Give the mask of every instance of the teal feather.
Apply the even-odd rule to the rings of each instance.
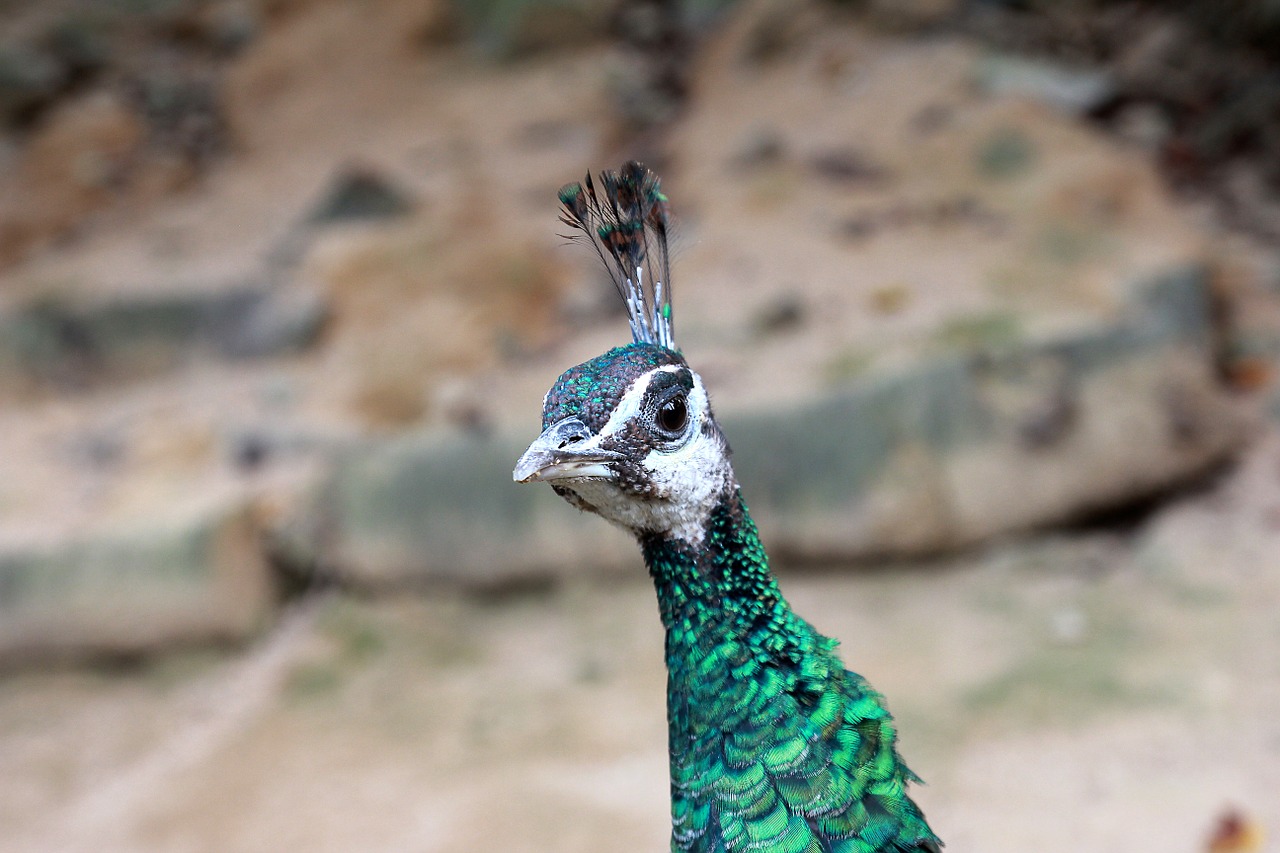
[[[656,588],[667,639],[669,737],[674,851],[753,850],[784,851],[933,851],[941,845],[905,788],[915,777],[896,753],[894,724],[880,697],[859,675],[845,670],[835,653],[835,644],[794,613],[780,593],[757,532],[739,492],[735,492],[713,514],[704,547],[698,551],[659,537],[642,538],[641,546]]]

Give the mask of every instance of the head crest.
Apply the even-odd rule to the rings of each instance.
[[[658,177],[643,164],[631,160],[616,171],[605,171],[598,174],[601,190],[598,194],[589,172],[583,182],[567,184],[558,193],[563,206],[561,221],[582,233],[601,258],[628,310],[633,340],[638,343],[649,343],[675,350],[673,331],[667,238],[668,212],[667,198],[662,194]],[[565,235],[572,239],[581,235]]]

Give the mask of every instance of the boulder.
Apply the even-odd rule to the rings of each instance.
[[[324,225],[337,223],[389,219],[408,215],[414,208],[414,202],[410,193],[374,167],[348,163],[333,177],[323,197],[316,205],[307,220],[310,224]]]
[[[975,81],[979,89],[991,95],[1021,97],[1037,100],[1070,115],[1083,115],[1101,107],[1116,97],[1119,86],[1108,72],[1090,69],[1079,69],[1051,62],[998,55],[985,58],[976,69]]]
[[[8,382],[82,386],[104,378],[125,378],[152,373],[181,363],[194,352],[232,358],[278,355],[301,351],[315,340],[328,315],[328,304],[316,293],[297,289],[268,287],[250,282],[158,292],[83,299],[42,296],[0,313],[0,379]]]
[[[843,391],[782,416],[746,416],[725,426],[735,445],[735,466],[753,508],[776,553],[810,559],[845,559],[923,554],[974,544],[1000,534],[1070,522],[1095,512],[1148,498],[1195,477],[1230,456],[1240,445],[1242,418],[1217,380],[1212,357],[1213,332],[1207,274],[1187,267],[1142,287],[1120,319],[1032,340],[1002,341],[991,348],[940,355],[896,374],[864,377]]]
[[[0,663],[13,664],[58,657],[120,656],[183,642],[241,640],[263,624],[274,602],[272,576],[262,547],[261,526],[253,501],[239,493],[179,509],[168,508],[133,524],[115,524],[40,541],[0,534]]]
[[[634,546],[626,535],[595,518],[573,511],[547,488],[532,488],[512,483],[511,470],[529,440],[522,436],[493,437],[452,431],[368,443],[345,452],[309,502],[277,531],[282,553],[293,562],[368,588],[436,584],[483,588],[548,579],[568,572],[617,570],[635,563]]]
[[[0,45],[0,120],[9,123],[19,120],[32,111],[47,104],[57,93],[65,82],[66,70],[54,58],[43,52],[18,44]]]
[[[734,446],[735,471],[775,557],[835,561],[919,555],[971,545],[1001,534],[1073,521],[1086,514],[1135,501],[1183,483],[1228,458],[1239,445],[1241,418],[1215,379],[1208,277],[1201,268],[1187,266],[1139,287],[1120,318],[1032,339],[1006,337],[940,352],[892,373],[869,373],[800,406],[728,414],[720,419]],[[514,436],[419,435],[364,446],[348,452],[290,530],[294,548],[328,571],[359,584],[447,583],[486,586],[552,576],[640,569],[634,543],[602,521],[574,512],[547,488],[514,486],[509,471],[533,433]]]

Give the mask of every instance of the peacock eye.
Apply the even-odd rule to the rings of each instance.
[[[664,431],[670,433],[678,433],[682,431],[688,421],[688,412],[686,400],[683,394],[672,398],[664,403],[660,408],[657,414],[657,425]]]

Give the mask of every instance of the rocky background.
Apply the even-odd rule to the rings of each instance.
[[[1271,3],[697,0],[629,3],[447,0],[10,0],[0,5],[0,760],[0,850],[665,850],[667,804],[660,629],[634,544],[541,489],[513,487],[509,469],[538,428],[541,396],[560,371],[625,339],[621,309],[590,254],[557,238],[555,189],[585,172],[637,157],[660,169],[677,217],[675,280],[679,341],[712,389],[749,500],[793,602],[891,699],[928,813],[953,850],[1262,850],[1280,826],[1280,573],[1280,12]]]

